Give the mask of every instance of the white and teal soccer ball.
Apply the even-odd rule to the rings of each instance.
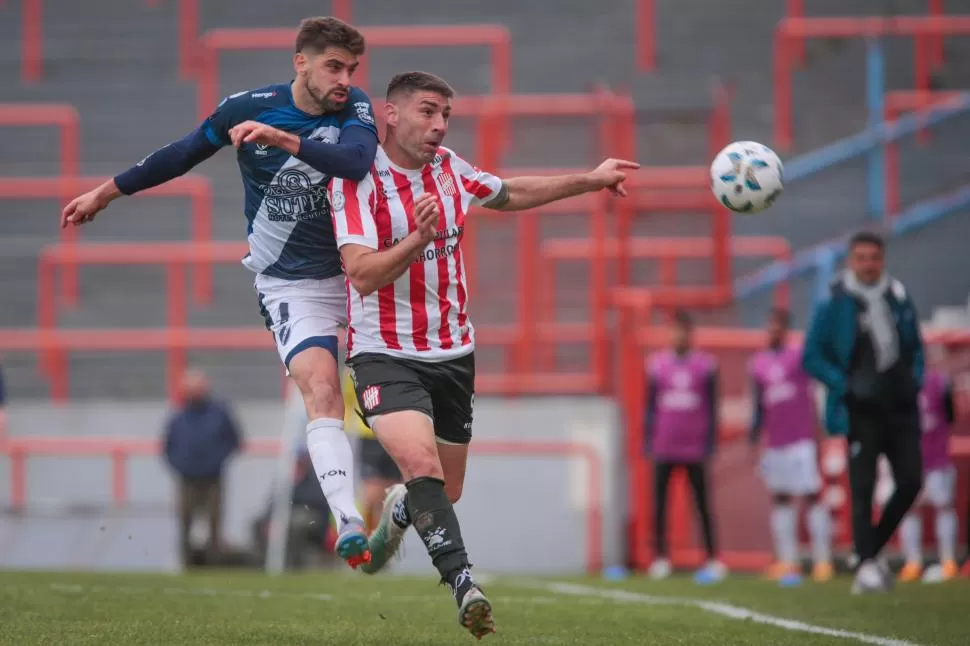
[[[731,210],[743,214],[752,214],[763,210],[771,206],[783,192],[783,164],[775,152],[765,145],[750,141],[738,141],[730,144],[718,153],[711,165],[711,187],[718,201]]]

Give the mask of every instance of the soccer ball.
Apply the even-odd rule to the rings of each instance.
[[[749,214],[759,212],[771,206],[783,190],[783,164],[774,151],[760,143],[749,141],[732,142],[718,153],[711,165],[711,186],[716,198],[725,206],[736,213]]]

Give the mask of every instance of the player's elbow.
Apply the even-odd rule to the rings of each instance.
[[[358,182],[364,180],[367,176],[370,170],[371,165],[365,161],[363,161],[359,164],[348,167],[346,175],[346,179]]]
[[[345,271],[348,280],[356,292],[362,297],[368,296],[377,290],[378,287],[375,281],[369,276],[358,266],[348,266]]]

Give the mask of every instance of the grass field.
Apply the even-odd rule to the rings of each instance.
[[[222,572],[179,576],[154,575],[0,572],[0,643],[17,645],[82,644],[102,645],[221,644],[403,645],[426,646],[476,642],[458,627],[454,602],[435,579],[389,576],[369,578],[352,574],[310,574],[268,578],[261,575]],[[617,646],[651,644],[783,645],[790,644],[965,645],[970,643],[970,620],[967,603],[970,582],[962,581],[933,586],[918,584],[900,586],[890,595],[850,597],[848,578],[823,585],[806,584],[796,589],[784,589],[753,579],[737,578],[703,589],[682,578],[657,583],[635,578],[613,583],[592,579],[529,579],[495,578],[484,587],[495,605],[498,632],[482,643],[500,645],[573,644]]]

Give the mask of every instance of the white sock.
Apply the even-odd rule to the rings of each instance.
[[[900,525],[899,529],[900,545],[903,556],[907,563],[922,563],[922,551],[921,546],[922,540],[922,522],[919,512],[913,513],[907,513]]]
[[[778,560],[785,563],[795,563],[797,556],[797,518],[794,507],[790,505],[777,505],[772,508],[770,524]]]
[[[832,523],[831,514],[828,508],[822,503],[816,503],[810,507],[807,513],[807,524],[812,545],[813,563],[831,563],[831,545]]]
[[[322,490],[337,522],[339,533],[347,520],[354,519],[360,520],[362,516],[356,505],[355,487],[354,458],[350,441],[343,429],[343,420],[322,418],[311,421],[307,427],[307,446],[311,460]]]
[[[935,517],[935,526],[940,558],[941,562],[951,561],[955,561],[955,549],[957,533],[957,516],[953,508],[947,508],[943,509],[937,509]]]

